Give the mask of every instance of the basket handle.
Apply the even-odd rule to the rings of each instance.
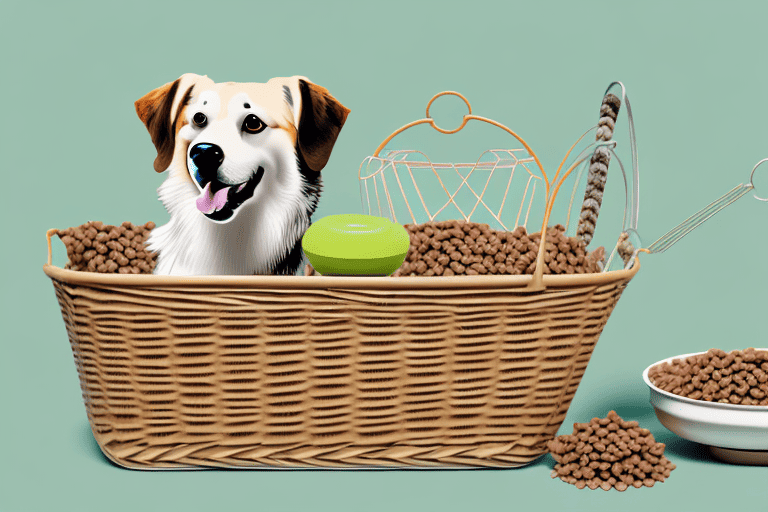
[[[650,254],[661,253],[665,251],[710,218],[748,193],[755,189],[754,180],[755,173],[760,166],[768,161],[768,157],[757,163],[750,174],[750,178],[748,183],[738,185],[728,192],[693,215],[665,234],[646,248],[637,250]],[[754,196],[758,201],[768,202],[768,198],[759,196],[755,192]]]
[[[47,265],[52,265],[52,236],[58,234],[58,229],[50,229],[46,232],[47,246]]]
[[[487,123],[497,127],[505,131],[519,141],[533,158],[541,172],[547,186],[549,183],[547,175],[537,155],[532,149],[521,137],[508,127],[494,120],[480,116],[473,115],[471,105],[465,96],[458,92],[454,91],[443,91],[433,96],[429,101],[426,108],[426,117],[407,124],[396,130],[383,141],[377,148],[372,156],[378,158],[380,153],[392,139],[401,133],[412,127],[423,124],[428,124],[437,131],[444,134],[453,134],[458,132],[463,129],[470,120],[475,120]],[[451,129],[445,129],[438,126],[430,114],[430,109],[433,102],[438,98],[447,95],[459,97],[466,105],[469,112],[462,117],[462,122],[457,128]]]

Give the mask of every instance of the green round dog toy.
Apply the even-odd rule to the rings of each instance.
[[[393,273],[403,264],[410,245],[410,236],[404,227],[385,218],[358,214],[343,214],[327,216],[312,224],[303,236],[302,247],[311,264],[317,272],[323,275],[387,276]]]

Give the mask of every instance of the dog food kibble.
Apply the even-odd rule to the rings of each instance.
[[[151,274],[156,264],[156,254],[147,250],[144,244],[155,225],[152,221],[138,227],[127,221],[118,226],[106,225],[100,222],[91,221],[80,226],[57,231],[58,235],[66,247],[69,260],[65,268],[80,271],[107,273],[136,274]]]
[[[523,226],[511,231],[496,231],[483,224],[454,220],[403,226],[408,230],[411,242],[409,251],[403,264],[392,276],[440,276],[494,274],[518,275],[531,274],[535,271],[541,233],[529,234]],[[600,273],[605,253],[602,247],[588,253],[584,242],[576,237],[566,237],[564,226],[558,225],[548,229],[544,261],[546,274]]]
[[[648,429],[640,428],[637,421],[625,421],[614,411],[610,411],[606,418],[593,418],[589,423],[575,423],[573,434],[559,436],[548,443],[548,449],[555,459],[557,463],[551,476],[577,486],[580,490],[587,486],[593,490],[599,488],[606,490],[614,488],[622,492],[632,486],[638,488],[645,486],[651,487],[657,482],[663,482],[677,466],[664,456],[665,444],[656,442]]]
[[[742,351],[735,350],[728,353],[718,349],[711,349],[706,353],[655,365],[648,372],[649,380],[660,389],[687,398],[704,401],[745,405],[768,406],[768,351],[748,348]]]

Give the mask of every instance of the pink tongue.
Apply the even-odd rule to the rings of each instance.
[[[225,187],[214,194],[211,193],[210,186],[210,181],[205,187],[201,195],[197,198],[196,203],[198,210],[205,214],[210,214],[221,209],[226,205],[228,192],[230,187]]]

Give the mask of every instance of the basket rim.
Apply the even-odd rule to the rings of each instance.
[[[43,270],[49,278],[71,285],[136,287],[141,288],[192,288],[209,287],[213,288],[286,289],[329,289],[333,288],[383,290],[468,289],[525,288],[534,280],[532,275],[436,276],[411,276],[402,278],[358,276],[310,276],[255,275],[239,276],[226,275],[218,276],[172,276],[148,274],[106,274],[65,269],[49,264],[43,264]],[[545,274],[542,283],[545,289],[564,289],[588,286],[596,286],[631,280],[641,267],[637,256],[631,268],[590,274],[553,275]]]

